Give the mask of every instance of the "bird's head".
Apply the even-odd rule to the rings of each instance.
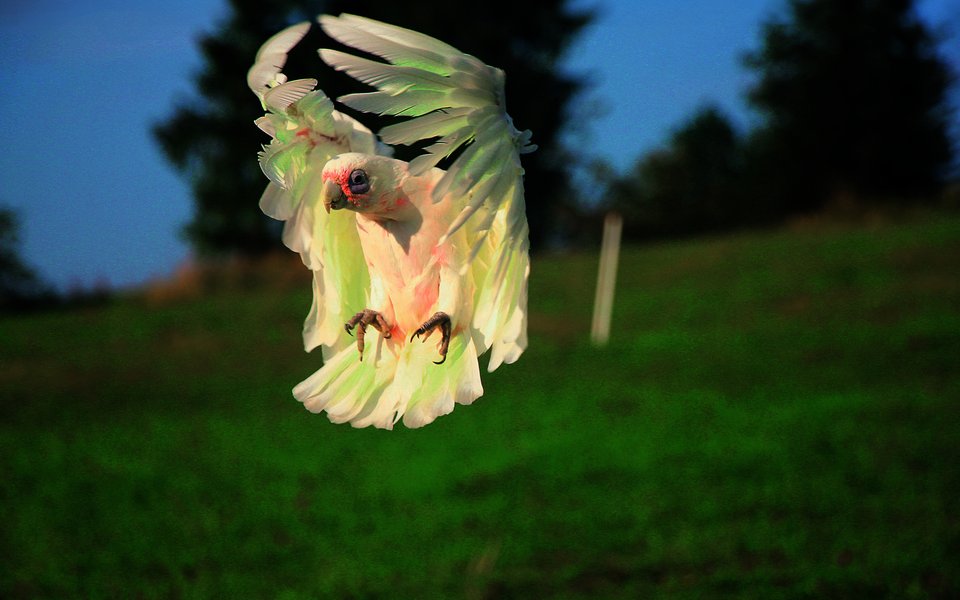
[[[356,153],[347,153],[336,156],[326,163],[322,172],[323,187],[322,192],[322,202],[327,211],[333,210],[346,209],[369,214],[387,213],[394,209],[400,194],[400,186],[406,173],[405,164],[392,158]]]

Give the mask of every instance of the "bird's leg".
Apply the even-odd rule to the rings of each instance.
[[[421,325],[411,336],[410,341],[422,335],[429,337],[433,330],[439,327],[441,331],[441,342],[439,350],[441,357],[440,362],[434,361],[435,364],[442,364],[445,362],[451,335],[451,321],[449,316],[443,312],[437,312]]]
[[[357,345],[361,362],[363,355],[365,334],[367,325],[371,325],[380,332],[382,337],[386,339],[391,337],[390,329],[387,324],[384,318],[379,312],[368,309],[364,310],[355,314],[345,325],[345,329],[348,334],[353,335],[353,328],[357,326]]]

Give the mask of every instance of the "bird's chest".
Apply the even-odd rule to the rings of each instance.
[[[371,273],[380,276],[389,288],[401,289],[417,284],[430,277],[428,270],[437,270],[429,265],[431,256],[439,236],[431,234],[431,229],[420,223],[371,219],[360,216],[357,220],[357,228],[367,265]]]

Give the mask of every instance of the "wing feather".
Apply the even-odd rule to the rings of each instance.
[[[333,38],[351,47],[361,48],[365,51],[386,59],[393,64],[411,66],[442,75],[449,75],[451,67],[445,57],[457,52],[452,47],[412,31],[403,30],[360,17],[344,14],[338,18],[326,15],[319,16],[319,21],[324,31]]]
[[[425,148],[425,153],[417,157],[411,161],[409,170],[412,175],[419,176],[435,166],[442,160],[448,157],[460,147],[464,141],[466,141],[472,136],[472,129],[468,126],[464,126],[445,136],[436,142],[430,145]]]
[[[254,64],[248,72],[247,81],[248,85],[254,93],[261,97],[273,83],[284,83],[277,78],[282,75],[281,71],[286,61],[288,52],[305,36],[310,27],[310,23],[305,21],[287,28],[268,39],[260,48],[255,58]]]
[[[443,104],[444,93],[440,92],[424,90],[419,90],[396,96],[383,92],[356,93],[343,96],[337,99],[344,104],[359,111],[395,116],[421,116],[436,109]]]
[[[288,28],[269,39],[260,50],[248,75],[248,82],[268,113],[256,121],[257,126],[272,138],[260,154],[260,166],[270,180],[260,200],[260,209],[269,216],[285,222],[282,238],[285,245],[300,254],[305,265],[313,271],[313,303],[303,329],[304,346],[308,351],[320,346],[326,359],[349,342],[342,334],[342,324],[348,319],[343,308],[364,305],[370,286],[368,273],[354,222],[350,219],[331,219],[319,203],[323,167],[330,158],[344,152],[378,153],[382,146],[368,129],[352,118],[335,110],[332,102],[320,91],[314,89],[317,83],[314,79],[287,80],[281,70],[286,61],[286,54],[306,33],[310,23],[301,23]]]
[[[322,59],[328,63],[336,63],[338,70],[344,71],[352,77],[366,84],[375,86],[384,91],[395,95],[413,90],[446,91],[449,86],[445,81],[445,77],[425,70],[406,66],[388,65],[335,50],[321,49],[319,52]]]
[[[378,133],[384,142],[392,144],[411,144],[426,139],[445,136],[468,125],[467,115],[474,109],[461,107],[447,110],[440,110],[385,127]]]
[[[284,111],[292,104],[305,96],[315,88],[317,84],[317,80],[313,79],[301,79],[283,83],[272,88],[264,94],[263,101],[268,109],[275,111]]]

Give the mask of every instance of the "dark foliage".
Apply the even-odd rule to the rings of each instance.
[[[757,185],[789,212],[812,210],[836,199],[917,199],[937,191],[951,162],[952,150],[948,134],[949,112],[945,97],[952,79],[948,67],[937,52],[935,37],[917,17],[911,0],[790,0],[785,15],[765,24],[761,47],[746,58],[747,65],[759,74],[759,81],[749,92],[749,102],[767,118],[763,127],[751,138],[754,173],[762,176]]]
[[[708,107],[701,110],[674,133],[666,147],[644,156],[626,176],[615,179],[609,188],[608,201],[610,207],[624,214],[626,235],[630,237],[655,237],[699,233],[726,229],[749,221],[758,214],[746,204],[748,197],[741,188],[743,170],[742,141],[728,119],[716,108]]]
[[[666,147],[641,158],[631,172],[612,178],[605,206],[624,213],[627,236],[638,238],[693,234],[775,222],[793,214],[814,211],[827,206],[843,209],[880,203],[911,202],[935,197],[942,188],[953,154],[949,133],[950,112],[945,98],[952,79],[948,67],[937,53],[936,39],[917,18],[911,0],[833,2],[829,0],[788,0],[785,13],[763,25],[761,47],[747,57],[746,63],[760,75],[748,98],[764,118],[761,125],[742,137],[716,109],[701,109],[672,136]]]
[[[19,237],[18,233],[19,225],[15,212],[7,208],[0,208],[0,312],[17,312],[52,304],[56,300],[53,291],[39,279],[35,273],[23,261],[18,251]]]
[[[568,157],[558,145],[558,135],[570,116],[570,105],[582,84],[556,67],[567,46],[590,20],[590,13],[568,10],[566,0],[536,0],[521,5],[495,0],[477,10],[477,3],[459,0],[437,5],[387,2],[380,0],[334,1],[285,0],[267,4],[250,0],[230,0],[230,16],[212,33],[199,40],[205,64],[197,79],[198,97],[177,107],[171,118],[155,128],[155,135],[172,163],[191,180],[196,206],[193,220],[186,228],[187,236],[201,254],[260,254],[278,246],[278,225],[259,213],[257,202],[266,182],[256,163],[256,151],[267,139],[252,123],[263,111],[245,83],[246,73],[261,43],[285,26],[301,20],[313,20],[318,13],[352,12],[427,33],[506,71],[508,109],[519,129],[531,129],[541,150],[525,158],[528,214],[534,244],[548,237],[556,212],[567,202]],[[285,70],[291,77],[316,77],[320,88],[333,98],[349,91],[359,91],[362,86],[324,66],[315,49],[336,45],[315,26],[292,54]],[[370,125],[371,119],[365,114],[361,119]]]

